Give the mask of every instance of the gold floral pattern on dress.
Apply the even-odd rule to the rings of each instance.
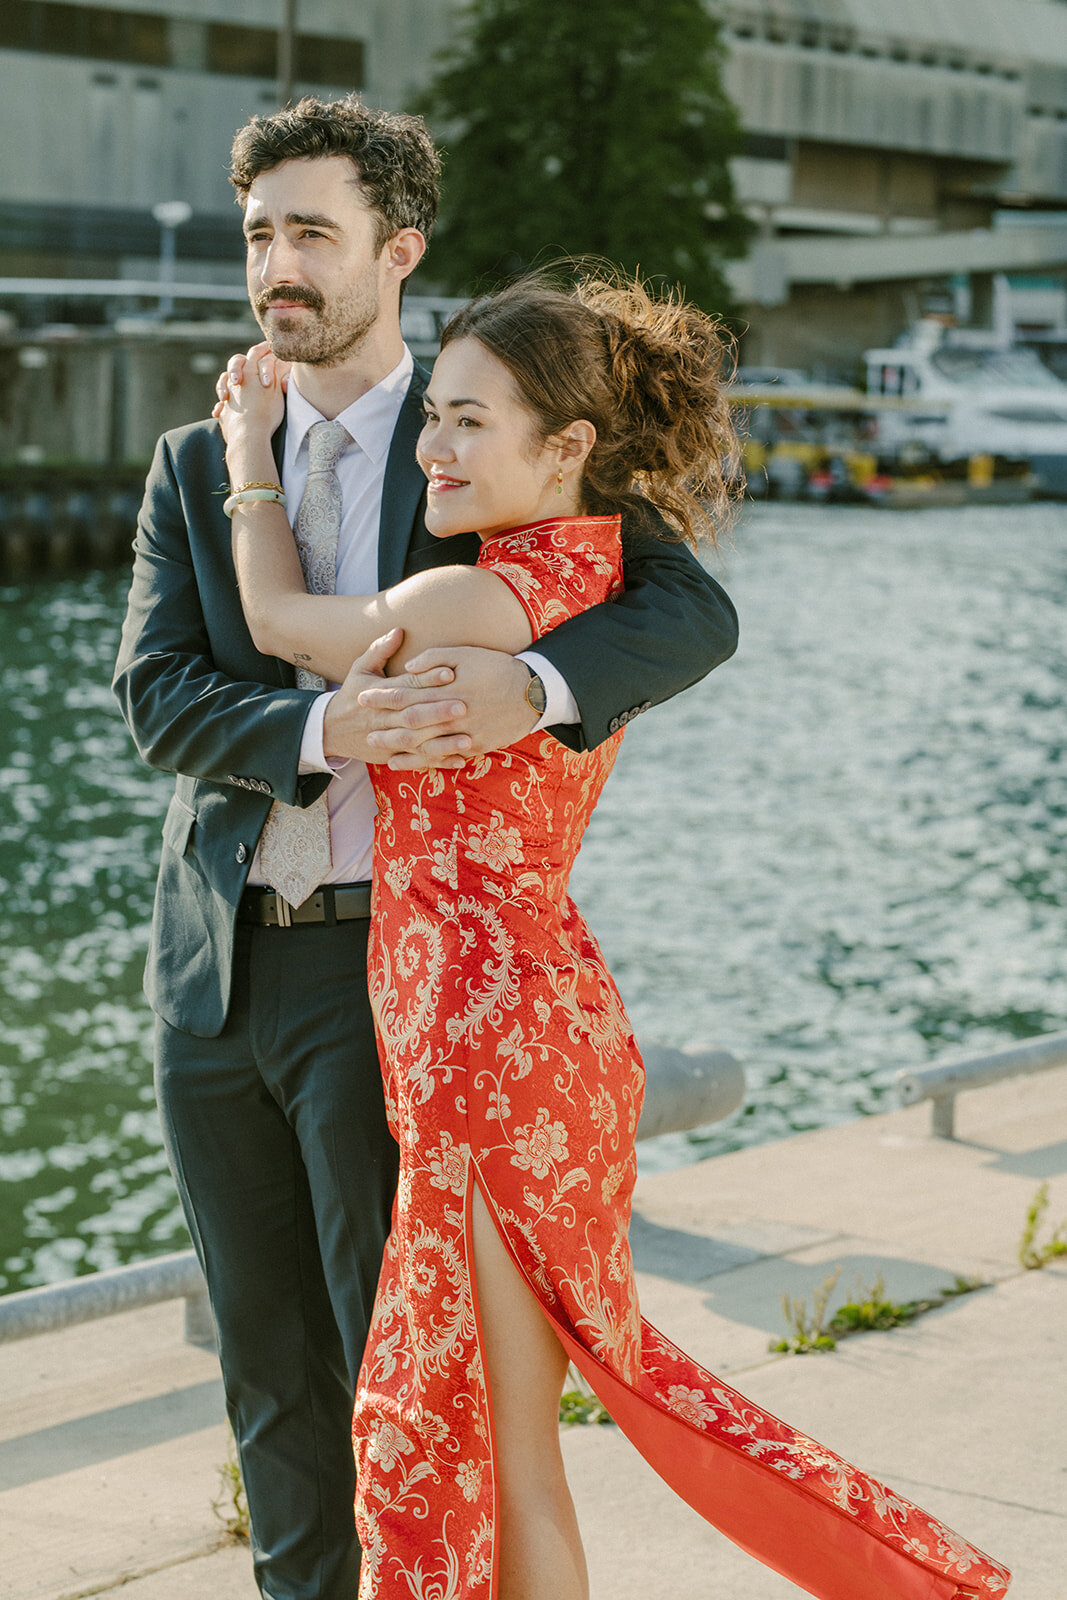
[[[369,985],[378,1033],[388,1115],[400,1149],[400,1182],[358,1392],[354,1431],[358,1471],[357,1521],[364,1553],[359,1600],[494,1600],[497,1563],[492,1420],[483,1373],[470,1254],[471,1194],[477,1181],[509,1249],[573,1358],[644,1454],[708,1518],[739,1538],[730,1510],[731,1462],[744,1462],[744,1503],[756,1505],[764,1558],[783,1569],[773,1545],[783,1498],[802,1494],[819,1548],[841,1541],[824,1519],[841,1518],[875,1549],[870,1570],[893,1575],[876,1593],[906,1600],[1002,1595],[1009,1575],[934,1520],[744,1398],[682,1353],[640,1317],[628,1233],[644,1072],[625,1010],[598,947],[566,893],[570,868],[616,755],[621,733],[593,751],[574,753],[544,732],[448,773],[400,773],[371,768],[378,804]],[[616,592],[622,578],[617,518],[547,521],[485,543],[478,563],[507,582],[527,610],[535,636]],[[858,1599],[840,1584],[827,1595]]]

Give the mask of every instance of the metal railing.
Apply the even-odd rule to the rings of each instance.
[[[1067,1031],[1038,1037],[1028,1041],[983,1055],[918,1070],[905,1069],[898,1073],[895,1081],[902,1103],[907,1106],[929,1099],[932,1103],[931,1131],[934,1135],[950,1139],[955,1137],[955,1101],[958,1093],[1000,1081],[1008,1077],[1039,1072],[1067,1065]]]
[[[193,1250],[188,1250],[42,1287],[25,1290],[0,1298],[0,1343],[55,1331],[115,1314],[179,1298],[185,1301],[184,1336],[189,1343],[211,1347],[216,1342],[205,1282]]]
[[[0,1297],[0,1344],[57,1330],[178,1298],[184,1300],[184,1338],[190,1343],[213,1348],[215,1333],[206,1286],[193,1250],[189,1250],[43,1287]],[[647,1073],[646,1097],[636,1136],[641,1140],[723,1119],[743,1102],[745,1086],[742,1065],[728,1052],[709,1050],[684,1051],[652,1044],[643,1050]]]

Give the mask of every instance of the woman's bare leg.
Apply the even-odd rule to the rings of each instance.
[[[499,1600],[588,1600],[588,1577],[575,1511],[566,1481],[559,1441],[558,1410],[568,1359],[536,1299],[504,1247],[477,1183],[473,1184],[472,1223],[477,1298],[492,1411],[500,1510]]]

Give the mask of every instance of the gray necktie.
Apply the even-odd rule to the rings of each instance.
[[[316,422],[309,430],[309,472],[294,530],[308,593],[333,594],[336,580],[336,555],[342,508],[341,488],[336,473],[337,460],[352,438],[342,424],[337,420]],[[301,905],[325,878],[331,865],[328,803],[324,792],[307,808],[274,802],[260,838],[260,864],[266,881],[294,907]],[[304,689],[322,689],[326,680],[314,673],[297,667],[297,686]]]

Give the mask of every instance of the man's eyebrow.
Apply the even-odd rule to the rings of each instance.
[[[316,226],[337,230],[342,226],[338,221],[323,214],[310,214],[291,212],[286,215],[285,222],[291,225]]]
[[[450,400],[447,404],[449,408],[454,409],[466,406],[476,406],[487,410],[491,408],[488,404],[473,397]],[[423,397],[423,407],[430,406],[436,408],[437,403],[427,391]]]
[[[325,228],[337,231],[341,226],[336,220],[322,214],[310,214],[291,212],[283,219],[288,226],[308,226]],[[266,211],[245,218],[244,231],[248,233],[269,223],[270,219]]]

